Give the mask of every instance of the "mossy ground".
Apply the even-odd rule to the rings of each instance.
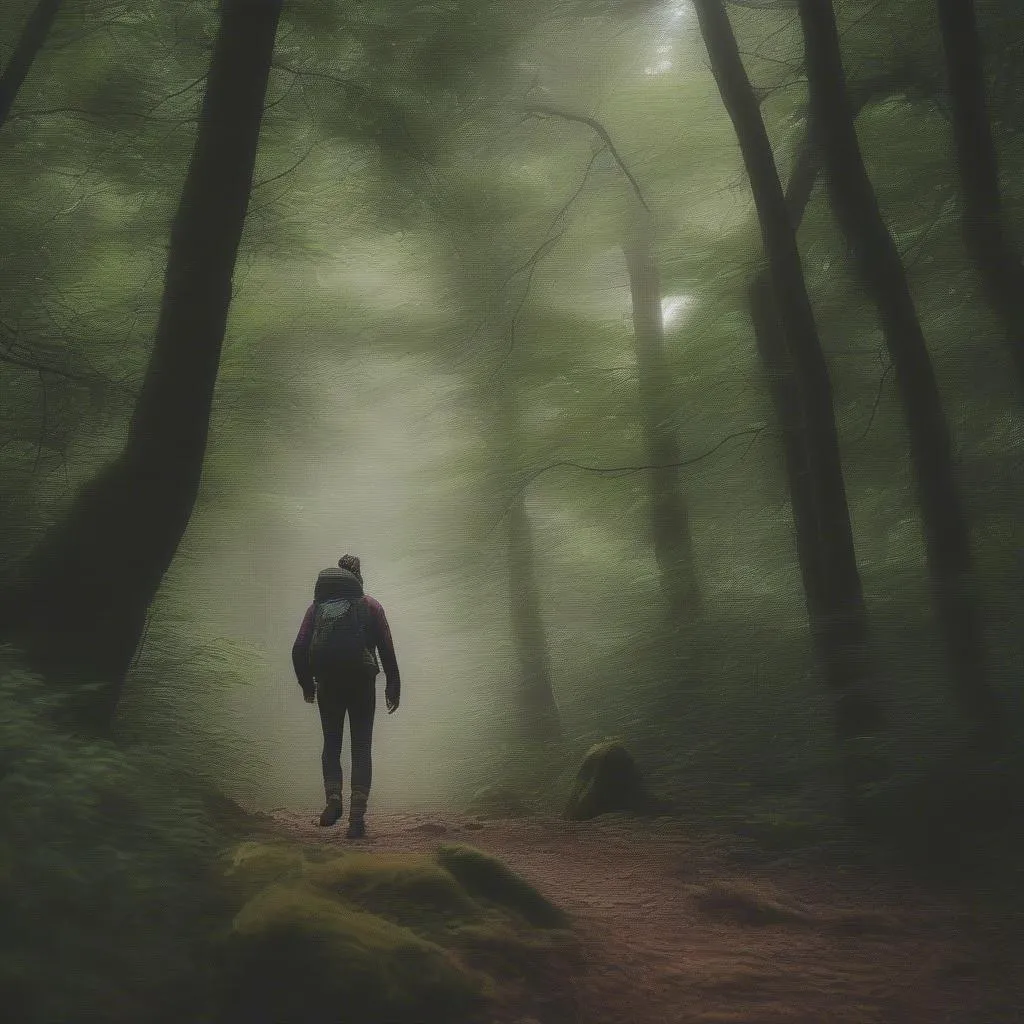
[[[223,1024],[267,1024],[285,1020],[292,1024],[374,1024],[433,1024],[475,1020],[494,999],[527,982],[530,966],[543,962],[543,953],[568,944],[567,919],[561,911],[499,860],[468,846],[442,846],[434,855],[353,851],[335,855],[291,843],[248,841],[240,843],[226,856],[225,878],[228,890],[240,906],[217,948],[218,971],[224,983],[218,1017]]]

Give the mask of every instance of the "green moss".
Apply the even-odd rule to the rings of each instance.
[[[475,848],[465,845],[442,845],[437,852],[438,862],[472,895],[514,911],[530,924],[544,928],[564,927],[567,922],[566,915],[524,879],[499,860]]]
[[[301,876],[305,866],[305,859],[301,848],[281,842],[273,843],[245,841],[232,848],[225,856],[226,864],[224,875],[230,888],[245,895],[250,895],[271,884]]]
[[[452,929],[463,922],[479,919],[481,910],[452,874],[429,856],[414,854],[375,854],[358,852],[306,867],[306,877],[312,885],[342,897],[361,907],[421,932],[430,934]]]
[[[639,771],[632,756],[621,741],[609,740],[594,745],[587,753],[581,765],[564,812],[565,816],[572,820],[588,820],[601,814],[616,811],[642,811],[648,809],[650,803],[645,793]]]
[[[567,941],[564,915],[524,880],[499,861],[468,846],[444,846],[435,854],[318,851],[284,843],[246,842],[232,849],[225,875],[230,890],[247,900],[219,941],[220,959],[214,966],[222,996],[217,1024],[346,1024],[350,1021],[371,1024],[458,1024],[499,992],[518,986],[527,991],[540,964]]]
[[[428,1024],[465,1020],[487,993],[488,979],[463,967],[448,951],[402,926],[346,904],[305,883],[273,886],[251,899],[236,916],[225,946],[224,965],[225,998],[221,1018],[229,1022],[287,1021],[291,1024],[345,1024],[368,1021],[386,1021],[390,1024]]]

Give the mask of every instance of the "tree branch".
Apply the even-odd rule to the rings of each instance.
[[[548,104],[533,103],[526,107],[526,113],[539,117],[552,117],[583,124],[589,127],[600,137],[622,171],[629,181],[639,201],[646,211],[651,211],[639,184],[616,147],[608,131],[601,122],[590,116],[579,114]]]
[[[626,476],[652,470],[685,468],[703,461],[718,451],[731,441],[743,437],[754,436],[755,440],[768,428],[764,423],[755,427],[746,428],[728,435],[699,455],[684,460],[667,463],[657,463],[616,466],[598,466],[588,465],[569,460],[560,460],[539,468],[526,477],[519,491],[520,495],[533,482],[545,473],[558,468],[572,468],[580,471],[602,476]]]

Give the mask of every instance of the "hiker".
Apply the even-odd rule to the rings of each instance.
[[[352,773],[348,838],[359,838],[365,835],[365,816],[372,774],[371,746],[376,699],[376,678],[382,664],[386,680],[385,702],[389,715],[398,709],[400,700],[400,677],[390,629],[382,605],[364,592],[359,557],[347,554],[338,560],[338,568],[327,568],[318,575],[313,600],[304,617],[292,649],[293,666],[306,703],[318,703],[323,733],[322,765],[326,804],[318,822],[325,827],[332,826],[343,816],[343,775],[341,765],[342,741],[346,712],[350,723]]]

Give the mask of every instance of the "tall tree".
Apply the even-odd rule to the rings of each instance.
[[[532,528],[522,489],[512,495],[507,514],[507,556],[510,622],[518,669],[515,703],[522,738],[528,742],[548,742],[561,737],[561,719],[554,695],[547,638],[537,580]],[[497,401],[497,424],[500,430],[498,447],[507,453],[502,474],[505,482],[513,478],[512,460],[518,447],[520,417],[514,381],[509,380],[507,370],[498,385]]]
[[[661,586],[670,620],[679,622],[700,614],[703,604],[695,558],[687,499],[679,478],[680,454],[678,440],[671,426],[672,414],[664,339],[661,285],[654,250],[654,218],[635,176],[619,152],[606,126],[594,117],[575,113],[549,103],[534,103],[527,106],[528,113],[542,117],[554,117],[586,125],[597,135],[616,163],[631,192],[631,225],[622,245],[630,286],[640,404],[640,415],[649,463],[649,499],[651,540],[659,570]]]
[[[819,528],[813,460],[809,459],[809,446],[814,440],[805,436],[809,425],[804,413],[801,383],[775,297],[770,266],[757,273],[749,288],[747,296],[758,354],[767,378],[769,393],[780,429],[783,459],[793,515],[797,552],[809,621],[816,657],[830,679],[842,671],[841,662],[848,654],[830,635],[830,606],[840,599],[830,595],[831,588],[840,581],[823,570],[829,561],[827,548],[832,536]],[[818,169],[818,153],[808,138],[800,147],[785,195],[794,233],[798,228],[813,191]]]
[[[848,508],[833,407],[831,383],[806,286],[792,221],[762,117],[722,0],[694,0],[699,22],[719,91],[733,123],[753,191],[770,272],[772,302],[781,328],[766,343],[789,347],[770,349],[786,359],[779,365],[769,363],[769,372],[782,368],[786,400],[793,402],[792,419],[802,425],[792,447],[806,471],[802,477],[808,490],[802,494],[796,526],[806,542],[799,546],[810,617],[815,626],[826,681],[835,696],[837,737],[842,743],[842,769],[852,812],[860,792],[861,761],[847,741],[871,735],[880,727],[882,715],[875,693],[866,652],[867,621]],[[790,365],[793,373],[792,384],[785,380]]]
[[[9,60],[0,77],[0,131],[5,124],[18,94],[51,29],[63,0],[38,0],[24,26]]]
[[[672,415],[669,393],[669,374],[665,356],[661,284],[654,253],[650,217],[641,212],[636,229],[623,245],[630,286],[642,422],[649,461],[652,467],[649,474],[649,496],[652,539],[667,609],[672,620],[679,623],[701,612],[701,594],[696,572],[688,505],[679,480],[680,449],[671,425]]]
[[[799,0],[814,132],[822,150],[831,202],[838,222],[853,251],[857,269],[878,310],[905,415],[935,603],[948,651],[956,696],[964,710],[986,737],[996,734],[999,724],[998,706],[987,673],[981,616],[972,589],[972,565],[968,522],[954,475],[950,435],[928,349],[912,298],[902,260],[884,220],[861,154],[846,82],[832,0]]]
[[[784,466],[792,505],[798,555],[811,629],[819,663],[826,665],[844,654],[829,641],[830,590],[838,581],[822,568],[830,561],[822,546],[831,542],[831,535],[817,530],[812,467],[806,456],[805,422],[798,377],[773,294],[770,268],[760,270],[748,288],[748,302],[759,356],[766,372],[771,400],[781,433]],[[798,147],[786,191],[786,202],[794,232],[798,232],[820,174],[821,156],[810,127]],[[876,75],[859,82],[853,93],[854,114],[872,102],[922,84],[910,69],[903,68]]]
[[[231,297],[234,267],[249,200],[267,84],[282,0],[222,0],[195,144],[172,227],[162,300],[153,351],[137,399],[123,452],[80,490],[65,518],[45,534],[4,596],[2,625],[7,636],[25,649],[31,664],[51,677],[94,685],[76,688],[75,718],[88,728],[109,728],[150,605],[188,524],[199,488],[208,435],[210,414]]]
[[[983,61],[973,0],[936,0],[944,49],[962,201],[962,226],[965,243],[982,279],[994,308],[1004,323],[1007,344],[1020,384],[1024,389],[1024,265],[1008,230],[1001,206],[998,161],[987,108]]]

